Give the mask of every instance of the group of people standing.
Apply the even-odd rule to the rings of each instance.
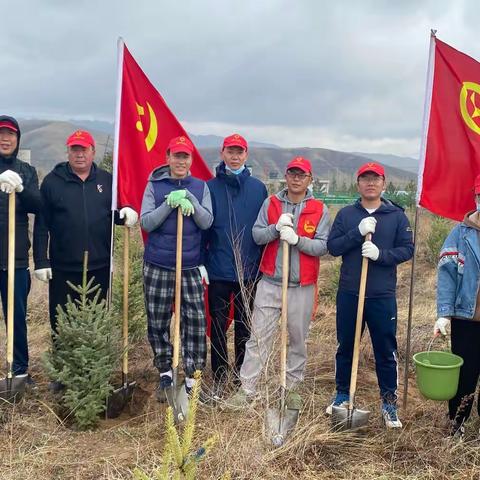
[[[150,174],[141,205],[140,225],[148,235],[145,245],[143,278],[149,338],[159,376],[156,399],[165,401],[165,391],[172,383],[172,346],[170,340],[170,327],[175,291],[175,261],[178,208],[184,216],[181,287],[181,346],[187,393],[194,384],[193,372],[205,369],[207,361],[206,314],[204,292],[208,288],[213,386],[201,395],[203,402],[222,399],[228,408],[247,408],[256,397],[256,386],[271,353],[281,308],[282,254],[281,241],[289,244],[288,304],[287,408],[302,409],[302,401],[298,387],[303,379],[307,356],[306,342],[314,310],[321,255],[342,256],[337,302],[336,324],[338,345],[335,371],[336,393],[326,412],[349,402],[349,386],[362,258],[369,259],[363,326],[369,329],[373,347],[384,422],[388,428],[402,428],[397,412],[396,267],[413,256],[412,230],[403,209],[381,195],[385,189],[385,172],[381,164],[366,163],[357,170],[358,201],[339,210],[331,227],[328,207],[312,195],[313,170],[309,159],[295,156],[285,168],[286,188],[269,197],[265,185],[247,169],[248,143],[241,135],[233,134],[224,139],[214,178],[206,182],[190,175],[194,147],[186,136],[172,138],[166,152],[166,161]],[[17,158],[21,134],[17,120],[8,116],[0,116],[0,292],[6,311],[7,212],[7,195],[15,191],[18,199],[16,212],[17,240],[16,246],[14,374],[35,383],[28,373],[28,351],[26,321],[26,300],[30,288],[28,214],[36,214],[33,239],[36,278],[49,283],[49,308],[52,331],[56,329],[57,306],[65,305],[70,290],[65,282],[80,283],[84,252],[88,251],[88,276],[94,276],[105,298],[109,287],[112,216],[112,176],[94,163],[95,141],[87,131],[77,130],[67,140],[67,161],[56,165],[39,186],[35,168]],[[434,329],[444,331],[449,317],[461,317],[452,323],[452,346],[469,343],[463,337],[478,333],[476,327],[461,324],[477,312],[479,266],[469,277],[465,309],[452,299],[460,290],[442,279],[456,277],[448,270],[457,269],[457,279],[466,283],[469,249],[450,245],[471,238],[477,253],[480,249],[476,230],[480,230],[477,210],[446,241],[439,267],[439,317]],[[132,228],[138,221],[138,213],[126,205],[114,214],[113,222]],[[227,330],[232,319],[234,327],[234,362],[230,369],[227,350]],[[467,415],[457,419],[458,405],[451,404],[450,415],[461,427]],[[53,381],[49,387],[57,392],[62,386]],[[477,369],[468,379],[479,379]]]

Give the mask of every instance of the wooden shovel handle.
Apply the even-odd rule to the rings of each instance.
[[[177,221],[176,257],[175,294],[174,325],[173,351],[172,368],[177,369],[179,362],[180,340],[180,313],[181,291],[182,260],[182,250],[183,228],[183,215],[179,206],[178,208]]]
[[[15,273],[15,219],[16,195],[15,191],[9,194],[8,221],[8,254],[7,277],[7,353],[7,377],[12,379],[13,350],[14,344],[14,295]]]
[[[355,391],[356,393],[356,388],[358,368],[361,336],[362,325],[367,278],[368,268],[368,257],[362,257],[362,262],[359,292],[357,311],[355,330],[354,348],[353,353],[349,396],[350,394],[349,409],[353,410]],[[366,236],[365,241],[371,241],[371,235],[369,232]]]
[[[122,371],[124,375],[128,375],[128,355],[129,333],[128,325],[129,321],[129,244],[130,236],[128,227],[124,227],[124,239],[123,262],[123,318],[122,334],[123,336],[123,348]]]
[[[280,329],[281,353],[280,366],[281,384],[284,390],[286,389],[286,374],[287,352],[287,332],[288,310],[288,292],[289,270],[289,244],[283,240],[282,244],[282,300]]]

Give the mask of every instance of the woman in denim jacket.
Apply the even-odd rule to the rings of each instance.
[[[476,177],[474,191],[477,208],[465,215],[463,222],[455,226],[446,239],[441,250],[438,266],[437,301],[437,311],[438,319],[435,323],[434,334],[447,335],[446,327],[451,323],[451,342],[452,352],[460,356],[465,360],[461,368],[458,391],[455,397],[449,401],[449,417],[452,422],[451,434],[463,439],[464,431],[464,424],[470,415],[480,371],[480,303],[479,298],[480,262],[480,175]],[[477,408],[480,415],[480,402]]]

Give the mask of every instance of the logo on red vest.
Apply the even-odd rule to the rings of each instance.
[[[306,233],[311,233],[315,232],[316,228],[314,224],[309,220],[306,220],[304,224],[303,228]]]

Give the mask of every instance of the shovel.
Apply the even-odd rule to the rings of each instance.
[[[287,323],[288,317],[287,302],[289,271],[289,246],[286,241],[282,241],[283,254],[282,259],[282,304],[280,330],[281,351],[280,362],[281,392],[279,409],[267,409],[266,418],[267,431],[272,443],[276,447],[282,446],[287,436],[293,429],[298,421],[299,411],[292,409],[286,408],[286,374],[287,352]]]
[[[175,308],[173,318],[173,356],[172,360],[173,380],[172,385],[165,390],[167,401],[173,412],[175,423],[179,423],[186,419],[188,410],[188,397],[184,383],[178,386],[178,370],[180,346],[180,313],[181,291],[182,259],[183,218],[183,216],[180,208],[178,208],[177,221],[176,263],[175,288]]]
[[[129,343],[128,320],[129,296],[129,228],[124,226],[124,241],[123,270],[124,274],[123,293],[123,344],[122,367],[122,384],[120,388],[115,389],[107,400],[106,414],[106,418],[116,418],[121,414],[125,407],[131,400],[134,390],[136,386],[136,382],[128,382],[128,347]]]
[[[368,266],[368,258],[362,256],[362,263],[358,302],[356,322],[353,355],[350,384],[348,408],[340,406],[332,406],[332,420],[333,428],[337,431],[343,431],[360,428],[367,424],[370,416],[370,411],[358,409],[354,408],[354,399],[356,388],[359,358],[362,325]],[[371,234],[367,234],[366,241],[371,241]]]
[[[7,377],[0,380],[0,398],[9,402],[14,402],[20,399],[24,395],[26,385],[27,375],[16,377],[12,373],[13,360],[14,338],[14,292],[15,270],[15,207],[16,195],[15,191],[9,194],[8,229],[8,250],[7,307]]]

